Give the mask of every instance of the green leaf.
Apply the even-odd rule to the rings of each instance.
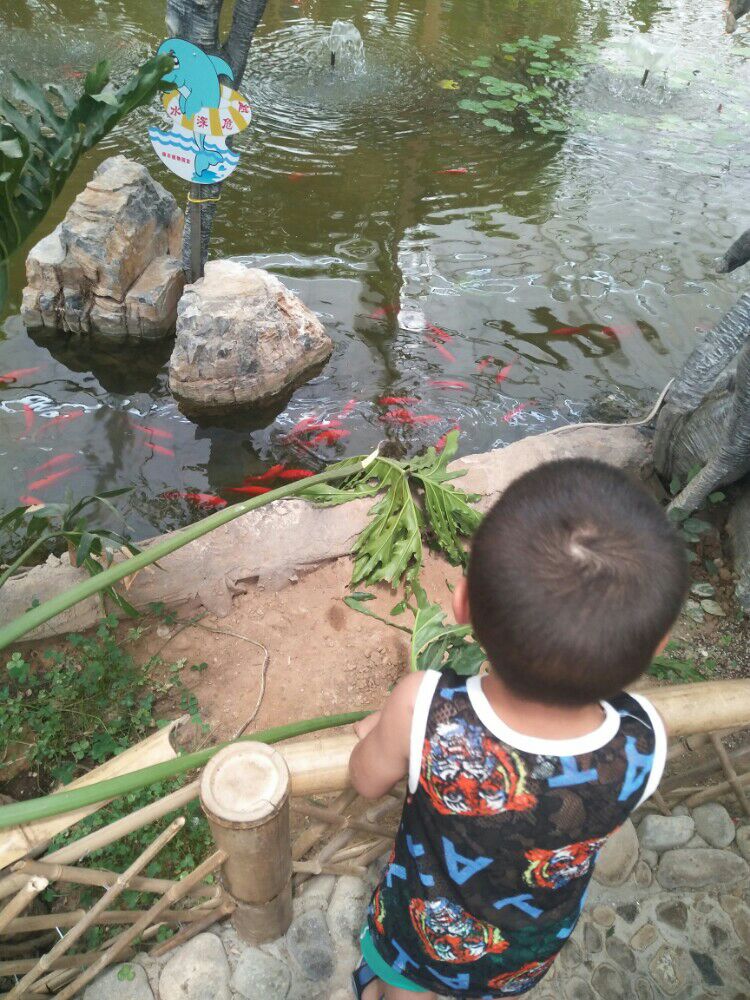
[[[681,481],[678,476],[675,475],[672,479],[669,485],[669,490],[671,495],[675,496],[680,492],[681,488]]]
[[[720,491],[717,491],[710,494],[708,498],[709,502],[713,504],[717,504],[723,502],[726,498],[726,494]]]
[[[705,599],[706,600],[701,600],[700,605],[704,612],[712,616],[719,617],[726,617],[726,612],[715,600]]]
[[[684,530],[694,535],[700,535],[708,532],[712,530],[712,525],[705,521],[693,517],[689,517],[681,523]]]
[[[493,118],[487,118],[483,120],[483,124],[501,133],[511,133],[514,131],[513,127]]]
[[[715,594],[715,588],[710,583],[704,582],[699,582],[692,585],[690,589],[692,594],[702,598],[712,598]]]
[[[472,638],[471,626],[445,625],[445,614],[439,606],[430,602],[418,581],[413,588],[417,603],[417,610],[413,629],[410,661],[412,670],[441,670],[448,667],[462,676],[473,676],[478,672],[486,658],[483,650]]]
[[[373,600],[375,595],[357,595],[354,594],[344,597],[344,603],[353,610],[366,615],[391,627],[410,633],[411,630],[403,626],[398,625],[379,615],[369,609],[362,606],[364,600]]]

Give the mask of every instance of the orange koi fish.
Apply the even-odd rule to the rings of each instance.
[[[162,499],[172,500],[181,499],[203,506],[212,507],[218,509],[227,506],[227,501],[220,497],[210,494],[195,492],[168,491],[161,494]]]
[[[585,324],[578,327],[563,327],[554,329],[550,331],[550,335],[557,336],[581,334],[585,333],[590,324]]]
[[[468,383],[462,380],[429,380],[428,384],[436,388],[443,389],[456,389],[456,390],[469,388]]]
[[[297,469],[288,469],[279,473],[278,479],[279,478],[286,481],[295,481],[313,476],[315,473],[309,470]]]
[[[520,403],[514,407],[509,411],[503,415],[503,421],[508,422],[528,406],[529,406],[532,401]]]
[[[315,174],[296,171],[295,172],[291,172],[287,175],[288,179],[292,182],[298,182],[309,177],[315,176],[313,175]]]
[[[85,411],[84,409],[80,409],[45,420],[38,430],[42,431],[47,430],[51,427],[65,424],[84,415]]]
[[[481,359],[477,362],[477,371],[482,372],[489,364],[494,363],[495,359],[488,356]]]
[[[428,340],[436,349],[443,356],[449,361],[456,364],[457,359],[444,345],[437,340]]]
[[[280,474],[285,468],[282,464],[272,465],[266,472],[257,476],[246,477],[244,480],[245,484],[259,484],[278,478]]]
[[[462,175],[470,173],[467,167],[459,167],[457,168],[449,168],[436,171],[440,175]]]
[[[343,429],[333,429],[329,430],[325,430],[317,434],[312,440],[313,444],[323,443],[329,446],[331,446],[343,438],[349,436],[351,432]]]
[[[369,314],[369,319],[378,320],[386,318],[389,315],[396,311],[396,305],[385,305],[387,306],[377,307]]]
[[[271,492],[271,488],[257,485],[244,485],[246,486],[228,487],[229,491],[241,493],[253,496],[257,496]]]
[[[601,330],[602,334],[612,338],[618,339],[632,335],[636,333],[640,332],[638,327],[634,325],[622,324],[624,325],[610,326],[604,326]]]
[[[379,417],[380,422],[409,424],[414,422],[415,416],[411,411],[405,408],[393,409]]]
[[[440,422],[445,419],[435,414],[426,414],[424,415],[420,415],[414,416],[411,422],[415,424],[430,424]]]
[[[19,499],[19,504],[27,507],[44,506],[44,502],[40,499],[32,496],[20,496]]]
[[[406,396],[401,397],[397,396],[384,396],[379,399],[379,403],[385,406],[389,406],[409,404],[414,404],[420,402],[419,398]]]
[[[171,457],[174,457],[175,453],[172,449],[167,448],[148,440],[143,442],[144,445],[152,449],[155,453]]]
[[[448,334],[447,332],[436,326],[432,324],[427,324],[427,329],[438,338],[444,342],[448,342],[453,339],[452,335]]]
[[[131,421],[130,426],[137,430],[150,436],[165,439],[173,439],[174,435],[171,432],[157,428],[141,424]]]
[[[75,458],[75,453],[61,453],[27,472],[27,476],[31,476],[47,469],[52,468],[65,463]]]
[[[74,473],[81,471],[82,467],[80,465],[53,473],[41,479],[32,482],[28,484],[28,489],[32,490],[45,488],[62,478]]]
[[[338,415],[338,418],[345,418],[351,414],[356,407],[357,403],[356,399],[350,399],[345,405]]]
[[[41,371],[40,367],[33,367],[29,368],[24,368],[4,373],[5,374],[0,375],[0,383],[5,384],[11,384],[16,382],[20,378]]]
[[[28,433],[33,427],[35,420],[35,413],[32,407],[27,404],[23,404],[23,409],[25,421],[25,431]]]
[[[513,366],[512,363],[505,366],[496,374],[495,379],[496,384],[501,384],[508,376]]]

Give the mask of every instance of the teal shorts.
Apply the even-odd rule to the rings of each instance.
[[[394,970],[380,955],[377,951],[372,940],[369,929],[366,925],[360,936],[360,942],[362,955],[365,961],[377,978],[387,985],[408,991],[421,993],[425,992],[424,987],[418,986]]]

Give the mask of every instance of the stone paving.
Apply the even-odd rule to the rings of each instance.
[[[727,1000],[750,1000],[750,824],[737,828],[726,809],[716,803],[689,810],[678,807],[669,818],[650,811],[626,823],[600,854],[582,918],[547,978],[528,995],[536,1000],[653,1000],[666,997],[688,1000],[717,997]],[[347,980],[358,958],[357,938],[379,867],[373,865],[369,878],[319,876],[308,881],[295,901],[295,918],[284,939],[259,949],[243,945],[229,922],[197,937],[157,962],[141,954],[121,974],[116,966],[87,987],[83,1000],[352,1000]]]

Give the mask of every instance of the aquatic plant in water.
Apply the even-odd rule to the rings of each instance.
[[[462,69],[458,74],[468,82],[475,81],[476,97],[459,99],[458,109],[482,116],[483,125],[500,133],[512,133],[527,123],[534,132],[542,135],[565,132],[568,126],[565,102],[567,85],[581,76],[597,52],[596,46],[587,44],[574,48],[556,47],[561,38],[544,34],[538,40],[525,36],[516,41],[500,44],[498,56],[482,56],[473,61],[470,68]]]

